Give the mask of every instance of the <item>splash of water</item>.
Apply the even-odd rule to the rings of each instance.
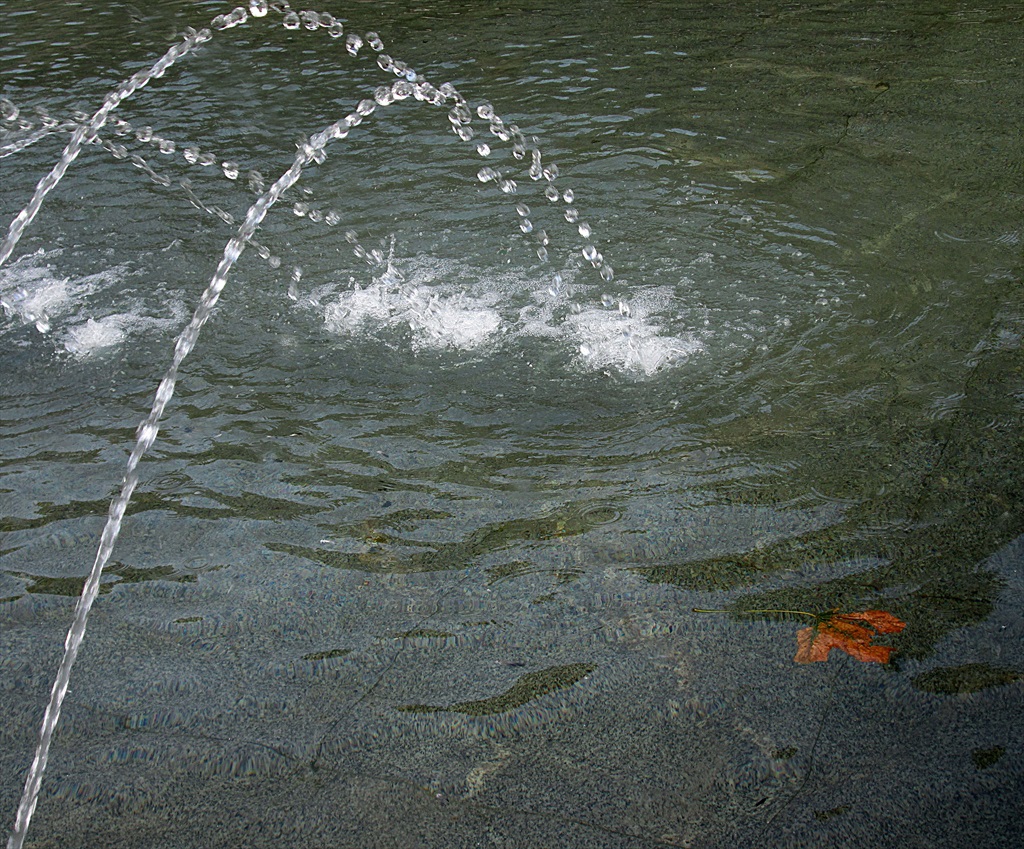
[[[406,64],[383,53],[383,44],[376,33],[346,35],[342,23],[329,14],[310,11],[294,12],[287,3],[250,0],[249,5],[215,17],[206,29],[190,30],[149,69],[136,73],[108,95],[91,118],[66,123],[44,116],[38,129],[22,117],[10,101],[0,98],[0,119],[9,125],[16,122],[23,135],[0,148],[0,156],[15,154],[50,133],[71,130],[71,138],[53,169],[39,182],[30,202],[14,219],[0,248],[0,266],[7,262],[26,228],[33,222],[44,201],[88,143],[100,145],[118,159],[127,159],[163,186],[172,183],[138,154],[129,155],[123,143],[100,136],[109,118],[121,103],[171,68],[175,62],[220,32],[275,11],[286,29],[324,30],[333,38],[345,37],[345,50],[355,57],[366,44],[376,53],[379,68],[398,77],[394,83],[378,87],[370,98],[360,101],[355,110],[301,143],[291,166],[268,188],[259,172],[250,171],[247,186],[258,196],[226,245],[222,257],[189,322],[176,340],[172,361],[158,387],[149,414],[139,426],[119,494],[112,500],[96,556],[78,602],[43,720],[36,751],[27,778],[7,849],[21,849],[35,810],[52,741],[70,681],[70,675],[85,634],[89,612],[97,596],[102,573],[111,556],[129,502],[138,483],[138,465],[157,437],[161,418],[174,393],[179,370],[217,304],[231,270],[248,244],[273,266],[281,262],[253,238],[269,211],[299,180],[306,165],[324,162],[328,143],[344,138],[379,108],[410,98],[439,107],[449,106],[448,119],[455,134],[465,142],[474,142],[473,110],[450,82],[436,87]],[[513,124],[508,123],[486,102],[474,110],[498,141],[511,143],[514,158],[524,161],[529,154],[529,178],[545,183],[544,196],[550,203],[564,205],[563,217],[585,241],[581,254],[607,284],[615,273],[591,240],[591,227],[579,218],[572,191],[557,189],[558,167],[544,162],[540,150]],[[471,322],[460,305],[428,298],[414,310],[426,334],[456,331],[467,345],[492,331],[495,318],[481,327],[478,314]],[[366,251],[351,230],[347,235],[355,254],[380,271],[379,285],[390,286],[402,277],[380,250]],[[549,261],[550,236],[536,226],[528,204],[515,205],[519,230],[534,241],[540,261]],[[511,174],[486,165],[476,175],[482,183],[493,183],[502,193],[515,196],[519,186]],[[341,216],[315,207],[306,199],[294,202],[293,213],[335,226]],[[3,295],[3,308],[33,321],[42,333],[50,325],[44,311],[19,311],[15,296]],[[223,209],[203,203],[187,180],[178,184],[196,207],[233,225],[235,219]],[[178,149],[173,141],[155,136],[149,127],[133,131],[139,142],[156,146],[165,155]],[[215,164],[217,158],[192,146],[182,149],[186,162],[205,166]],[[638,354],[641,362],[658,364],[672,352],[653,350]],[[224,161],[221,168],[226,179],[237,180],[242,172],[238,163]],[[555,299],[565,294],[561,277],[556,273],[549,293]],[[114,135],[125,136],[134,130],[125,121],[117,121]],[[474,149],[483,158],[491,154],[490,144],[478,140]],[[620,315],[628,320],[630,311],[624,300],[617,303]],[[295,288],[302,275],[292,275]],[[586,323],[586,313],[576,324]]]

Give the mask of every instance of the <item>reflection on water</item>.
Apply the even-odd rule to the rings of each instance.
[[[127,103],[69,171],[0,275],[5,315],[0,331],[0,667],[5,715],[0,802],[10,827],[62,642],[132,438],[179,332],[249,204],[293,160],[297,139],[349,114],[362,116],[271,214],[244,255],[183,374],[125,521],[62,716],[29,844],[444,846],[904,845],[911,839],[1002,847],[1022,809],[1021,716],[1022,360],[1020,138],[1009,118],[1024,107],[1014,66],[1021,11],[899,8],[899,27],[867,3],[758,7],[724,3],[556,4],[530,12],[452,0],[416,10],[388,2],[350,9],[340,36],[253,21],[223,33]],[[76,110],[93,112],[110,89],[164,52],[182,30],[232,10],[217,3],[168,3],[141,11],[99,4],[7,14],[0,24],[0,91],[20,112],[0,114],[0,211],[9,222],[59,155]],[[420,102],[361,107],[388,78],[368,45],[353,59],[344,36],[368,31],[437,84],[450,79],[475,108],[485,100],[561,173],[548,182],[474,111],[471,125]],[[906,627],[836,637],[854,652],[795,664],[797,632],[826,633],[880,610]],[[892,647],[888,662],[858,663],[876,647]]]

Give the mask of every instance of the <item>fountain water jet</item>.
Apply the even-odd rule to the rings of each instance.
[[[324,162],[329,142],[343,138],[376,110],[410,97],[439,107],[454,102],[447,116],[457,137],[466,142],[473,140],[472,112],[467,102],[449,82],[437,88],[405,64],[382,53],[383,44],[374,32],[362,37],[349,32],[345,45],[354,57],[365,43],[378,53],[378,67],[399,77],[393,85],[377,87],[372,99],[361,100],[355,110],[301,143],[291,166],[250,207],[234,236],[227,242],[222,257],[189,323],[176,340],[172,361],[158,387],[149,414],[139,426],[119,495],[112,501],[95,558],[77,605],[40,731],[36,753],[29,770],[8,849],[21,849],[37,802],[55,729],[103,572],[118,537],[127,506],[138,483],[138,464],[157,438],[161,418],[172,397],[181,364],[194,347],[203,328],[217,304],[231,270],[273,206],[299,180],[307,164]],[[73,127],[72,136],[56,165],[38,184],[30,203],[15,217],[0,248],[0,266],[8,261],[26,228],[33,222],[49,192],[53,190],[86,145],[97,142],[118,158],[125,158],[125,148],[98,135],[119,105],[153,80],[161,77],[179,59],[212,38],[214,30],[232,29],[251,17],[262,18],[272,11],[282,15],[285,28],[326,29],[333,39],[343,35],[344,26],[330,15],[311,11],[294,12],[287,4],[251,0],[248,9],[241,7],[212,19],[209,29],[191,30],[149,69],[136,73],[106,97],[101,107],[87,121],[62,123],[47,119],[41,129],[0,149],[4,156],[20,151],[49,133]],[[531,147],[518,127],[506,123],[488,103],[477,106],[476,116],[489,122],[490,133],[502,142],[512,141],[513,156],[519,161],[530,155],[529,177],[546,183],[545,196],[549,202],[566,204],[564,217],[586,241],[581,254],[606,282],[612,281],[614,272],[591,242],[591,227],[579,219],[571,189],[561,192],[555,186],[559,168],[544,164],[538,147]],[[519,202],[516,209],[520,232],[536,238],[538,259],[548,261],[549,237],[544,229],[536,232],[528,205]],[[483,184],[492,182],[505,194],[516,194],[517,182],[499,169],[484,166],[476,175]],[[351,231],[348,237],[356,254],[379,268],[385,261],[379,251],[365,251]],[[180,184],[194,205],[231,223],[231,216],[198,200],[187,181]],[[164,153],[175,150],[174,142],[154,138],[149,128],[136,134],[141,142],[157,142]],[[158,182],[170,185],[136,154],[130,160]],[[316,220],[326,216],[299,201],[293,211]],[[9,124],[19,117],[17,108],[4,99],[2,116]],[[562,276],[555,274],[551,294],[557,298],[562,294]],[[237,179],[238,167],[225,161],[224,172],[229,179]],[[487,143],[478,143],[476,150],[482,157],[491,154]],[[42,332],[49,326],[44,314],[34,322]],[[7,313],[17,312],[13,303],[5,298],[2,305]],[[198,152],[186,149],[186,161],[199,160]],[[619,314],[628,318],[629,308],[619,300]],[[251,188],[262,189],[262,178],[249,180]],[[262,257],[273,259],[262,246],[256,245]],[[326,214],[327,223],[338,223],[331,213]]]

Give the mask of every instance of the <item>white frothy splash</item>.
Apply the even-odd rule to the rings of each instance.
[[[544,338],[565,343],[576,351],[575,364],[587,371],[615,371],[646,377],[679,364],[703,350],[703,343],[694,335],[673,335],[664,329],[664,317],[673,312],[674,296],[671,286],[639,287],[629,303],[607,298],[596,303],[593,292],[564,281],[574,276],[571,270],[562,273],[563,283],[556,290],[535,288],[539,281],[528,279],[524,273],[475,269],[458,262],[421,256],[403,261],[401,273],[393,264],[369,285],[340,291],[328,284],[299,301],[320,313],[329,332],[342,337],[374,335],[382,330],[408,332],[412,350],[480,351],[521,338]]]
[[[48,251],[40,250],[22,257],[0,272],[0,297],[5,315],[16,320],[15,326],[34,325],[39,333],[53,336],[61,349],[78,359],[84,359],[96,353],[123,345],[130,337],[158,328],[164,329],[178,327],[185,314],[184,303],[173,299],[159,307],[160,317],[153,316],[151,307],[137,298],[129,299],[122,311],[102,313],[110,308],[113,293],[132,273],[127,265],[118,265],[84,276],[62,276],[53,271],[63,253],[59,248]],[[93,305],[97,300],[105,306],[97,311]]]

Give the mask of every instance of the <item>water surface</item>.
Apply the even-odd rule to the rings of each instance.
[[[306,174],[257,235],[271,261],[247,249],[184,371],[123,528],[74,675],[28,845],[191,846],[663,846],[950,845],[1003,846],[1022,813],[1022,376],[1020,11],[1015,4],[818,4],[446,3],[372,3],[334,9],[350,32],[379,31],[387,53],[517,124],[559,170],[555,203],[479,118],[471,143],[455,138],[445,111],[410,99],[376,111]],[[133,437],[182,328],[235,228],[189,200],[242,220],[253,169],[272,181],[290,164],[297,144],[396,78],[324,31],[286,30],[274,14],[219,35],[124,105],[102,137],[125,146],[168,184],[92,145],[70,169],[0,275],[8,313],[0,326],[0,679],[3,689],[0,802],[11,824],[63,640]],[[13,2],[0,21],[0,92],[21,109],[0,141],[0,213],[10,222],[64,148],[66,130],[14,151],[43,120],[93,112],[116,84],[154,61],[183,29],[231,9],[218,3],[164,3],[151,10],[97,2],[43,8]],[[880,609],[904,621],[888,663],[866,663],[835,649],[826,662],[796,663],[797,633],[816,619],[827,617]],[[513,195],[477,178],[482,166],[516,175]],[[607,281],[580,254],[590,243],[615,270]],[[354,254],[347,230],[385,261],[373,267]],[[176,144],[172,153],[138,137],[143,127]],[[188,164],[187,148],[215,154],[215,165]]]

